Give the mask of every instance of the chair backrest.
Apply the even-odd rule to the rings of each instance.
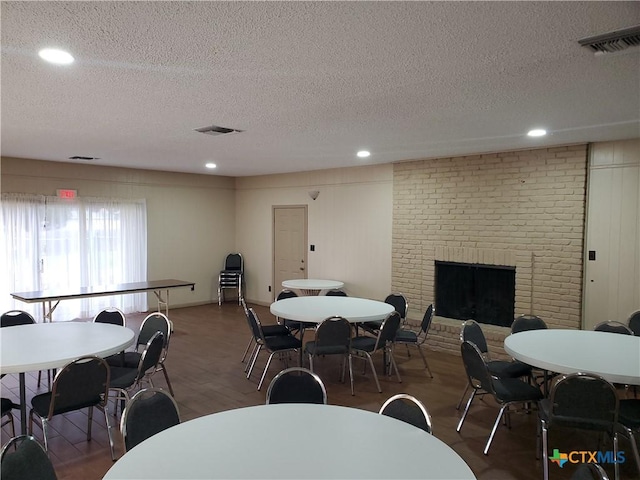
[[[224,266],[224,270],[229,271],[236,271],[243,272],[243,259],[241,253],[232,253],[227,255]]]
[[[136,349],[142,345],[146,345],[153,335],[158,331],[163,333],[165,342],[168,345],[172,328],[171,322],[166,315],[159,312],[154,312],[145,317],[140,327],[136,343]]]
[[[320,377],[306,368],[298,367],[292,367],[279,372],[270,383],[266,395],[266,404],[291,403],[302,403],[323,404],[327,404],[327,396],[326,389]]]
[[[19,310],[11,310],[4,313],[0,316],[0,327],[7,327],[20,325],[35,324],[36,322],[32,315],[25,311]]]
[[[408,302],[406,298],[403,294],[399,293],[392,293],[385,298],[384,302],[393,306],[395,310],[400,314],[402,320],[406,319],[407,315],[408,307]]]
[[[95,323],[104,323],[118,325],[122,326],[126,326],[126,318],[123,312],[117,308],[112,307],[101,310],[94,318],[93,321]]]
[[[247,320],[249,324],[250,329],[254,337],[254,340],[258,343],[264,344],[264,336],[259,318],[253,308],[248,308],[247,313]]]
[[[376,350],[383,348],[388,344],[394,342],[401,323],[401,318],[399,312],[393,311],[384,319],[380,327],[375,347]]]
[[[535,330],[546,329],[548,328],[546,324],[540,317],[533,315],[522,315],[516,318],[515,318],[511,326],[511,333],[517,333],[525,331]]]
[[[138,372],[136,378],[136,382],[140,382],[145,376],[149,376],[155,372],[165,350],[164,346],[165,342],[163,333],[159,331],[156,331],[147,343],[140,357],[138,365]]]
[[[489,393],[494,394],[494,388],[492,379],[483,355],[479,348],[471,340],[464,340],[461,345],[461,353],[464,366],[469,382],[474,388],[479,388]]]
[[[126,452],[148,438],[170,427],[180,423],[180,419],[178,406],[173,397],[167,392],[159,388],[149,388],[138,391],[128,402],[121,419],[121,428]]]
[[[640,310],[631,314],[628,319],[628,327],[633,331],[635,336],[640,336]]]
[[[614,321],[605,321],[598,324],[594,327],[594,331],[606,332],[622,334],[630,335],[634,335],[634,332],[626,325],[620,322]]]
[[[427,308],[423,317],[421,324],[420,331],[424,334],[423,341],[425,340],[430,328],[435,312],[435,310],[432,303]]]
[[[331,347],[333,353],[337,354],[342,353],[346,353],[350,350],[351,336],[351,325],[347,319],[339,316],[333,316],[324,320],[316,327],[315,336],[315,342],[316,348]]]
[[[348,295],[343,290],[337,289],[332,289],[328,291],[327,291],[325,295],[326,296],[338,296],[347,297]]]
[[[570,478],[570,480],[610,480],[606,472],[602,467],[602,466],[596,463],[581,463],[576,469]]]
[[[22,435],[12,438],[5,444],[0,453],[0,469],[3,480],[23,480],[27,479],[48,480],[56,480],[57,478],[53,465],[42,445],[32,436],[26,435]]]
[[[85,356],[70,362],[58,371],[54,379],[51,391],[51,400],[47,419],[51,419],[55,415],[91,406],[107,404],[109,390],[110,370],[106,361],[96,356]]]
[[[461,324],[460,342],[471,341],[481,353],[485,359],[487,359],[488,353],[488,347],[485,336],[480,325],[475,320],[467,320]]]
[[[428,433],[433,434],[431,417],[423,403],[413,396],[402,393],[393,396],[386,400],[379,411],[380,414],[392,417],[413,425],[424,430]]]
[[[286,289],[282,289],[279,293],[277,297],[277,300],[281,300],[289,298],[297,297],[298,296],[296,292],[292,290]]]
[[[549,414],[549,423],[571,428],[577,428],[600,431],[607,431],[612,434],[617,425],[619,401],[615,387],[602,377],[593,374],[581,373],[564,375],[557,379],[553,385],[549,396],[551,406]]]

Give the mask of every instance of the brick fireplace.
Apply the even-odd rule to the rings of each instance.
[[[459,333],[461,320],[441,316],[436,301],[436,262],[447,262],[490,265],[513,268],[515,274],[514,297],[514,316],[531,312],[544,319],[551,327],[578,328],[580,324],[582,288],[582,258],[585,212],[586,175],[588,162],[586,144],[533,150],[404,162],[394,165],[394,199],[392,257],[392,290],[404,293],[409,300],[409,317],[412,322],[418,322],[430,302],[436,306],[436,315],[430,331],[429,347],[459,354]],[[503,337],[510,331],[507,326],[483,325],[491,351],[501,353]]]

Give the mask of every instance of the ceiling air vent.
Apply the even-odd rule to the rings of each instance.
[[[216,136],[222,135],[242,132],[243,131],[231,128],[222,127],[214,125],[210,125],[212,126],[203,127],[195,129],[195,131],[209,135]]]
[[[592,50],[596,55],[605,54],[617,53],[630,48],[640,46],[640,25],[608,33],[587,38],[578,41],[579,44]]]

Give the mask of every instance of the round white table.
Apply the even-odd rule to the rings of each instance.
[[[613,333],[582,330],[547,329],[521,332],[508,336],[504,342],[504,348],[507,353],[516,359],[543,370],[566,374],[581,372],[597,374],[613,383],[640,385],[640,337]]]
[[[342,479],[455,479],[460,480],[475,479],[474,474],[460,456],[442,441],[418,428],[390,417],[359,409],[330,405],[298,404],[274,404],[235,409],[198,418],[170,428],[142,442],[119,459],[105,475],[104,480],[127,479]]]
[[[0,328],[0,374],[18,373],[20,382],[21,420],[22,433],[26,433],[26,409],[25,372],[42,370],[57,369],[82,356],[93,355],[104,357],[114,354],[123,350],[134,342],[135,334],[131,329],[117,325],[88,322],[57,322],[53,323],[41,323]]]
[[[290,280],[286,280],[282,282],[282,287],[289,289],[299,290],[306,295],[318,295],[323,290],[341,289],[344,285],[342,281],[315,279],[292,279]]]
[[[394,310],[393,306],[384,302],[374,300],[352,297],[303,296],[280,300],[271,304],[270,311],[274,316],[303,322],[318,323],[329,317],[336,315],[346,318],[349,322],[354,323],[382,320]]]

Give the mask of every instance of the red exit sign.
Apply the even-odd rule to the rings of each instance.
[[[65,189],[58,189],[57,192],[57,196],[60,198],[68,199],[72,199],[77,197],[77,190]]]

